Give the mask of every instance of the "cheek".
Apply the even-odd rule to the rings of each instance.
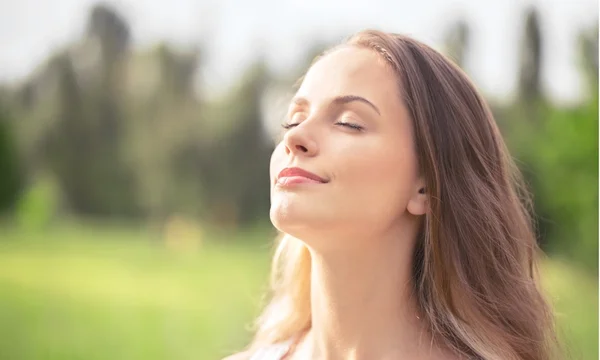
[[[373,184],[377,184],[381,186],[397,186],[400,184],[409,182],[414,176],[415,170],[413,155],[398,147],[388,146],[373,146],[360,149],[355,149],[347,154],[341,155],[346,159],[338,162],[346,164],[342,170],[346,176],[354,182],[364,185]]]
[[[353,200],[360,204],[367,212],[386,213],[396,213],[406,207],[416,177],[414,155],[397,148],[385,149],[380,147],[362,151],[360,156],[348,157],[344,171],[339,175],[344,177],[344,183],[348,184],[347,194],[354,194]]]

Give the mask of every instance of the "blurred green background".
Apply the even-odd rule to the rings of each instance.
[[[411,25],[393,27],[376,21],[342,21],[297,46],[290,40],[295,60],[278,59],[289,65],[278,71],[273,66],[274,51],[266,45],[276,34],[262,34],[250,44],[250,59],[226,81],[207,64],[228,60],[210,54],[210,44],[218,38],[210,25],[216,3],[205,7],[208,15],[197,14],[199,28],[206,28],[193,45],[183,46],[171,38],[140,45],[133,29],[150,12],[134,11],[132,3],[100,3],[78,11],[84,27],[71,39],[43,54],[33,56],[35,64],[21,76],[6,76],[0,87],[0,359],[14,360],[45,359],[218,359],[243,347],[251,337],[247,327],[258,311],[267,282],[272,239],[275,233],[269,222],[268,162],[276,132],[294,83],[318,52],[353,32],[368,27],[412,34]],[[548,95],[548,77],[558,89],[564,84],[554,74],[552,43],[558,41],[545,17],[548,1],[542,6],[512,6],[518,15],[499,29],[517,29],[519,41],[509,45],[517,52],[516,85],[508,96],[487,95],[490,88],[478,85],[487,96],[503,134],[534,195],[539,241],[548,256],[543,262],[543,284],[556,309],[560,338],[573,359],[598,359],[598,19],[574,24],[569,46],[580,82],[567,101]],[[479,61],[472,53],[478,34],[467,17],[455,11],[446,21],[432,45],[447,54],[470,73]],[[6,54],[18,48],[20,32],[7,33],[11,23],[2,22],[2,38],[11,39]],[[224,25],[238,26],[237,18],[230,16]],[[321,9],[316,5],[303,14],[318,14]],[[156,28],[174,21],[165,15]],[[222,7],[235,14],[237,8],[230,3]],[[35,21],[29,21],[25,26],[36,30]],[[432,17],[424,9],[420,19]],[[264,13],[265,21],[278,16]],[[314,22],[329,22],[315,16]]]

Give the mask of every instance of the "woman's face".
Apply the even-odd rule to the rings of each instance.
[[[344,236],[365,236],[384,231],[400,224],[409,214],[420,215],[424,212],[424,196],[417,192],[424,185],[419,176],[411,122],[401,101],[396,76],[380,56],[371,50],[354,47],[344,47],[325,56],[310,68],[289,107],[285,124],[298,124],[284,131],[283,138],[272,154],[270,166],[271,192],[271,220],[277,229],[308,242],[326,233]],[[326,179],[325,183],[307,182],[283,185],[278,180],[279,173],[287,167],[298,167]]]

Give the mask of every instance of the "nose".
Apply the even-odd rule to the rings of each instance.
[[[309,130],[307,121],[305,121],[288,130],[285,134],[283,138],[286,154],[291,154],[301,156],[315,156],[318,152],[318,147],[316,142]]]

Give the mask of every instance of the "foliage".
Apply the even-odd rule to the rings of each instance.
[[[17,223],[21,228],[31,230],[39,230],[44,229],[51,225],[57,218],[59,214],[61,198],[56,182],[51,176],[47,175],[39,178],[30,186],[26,190],[20,198],[17,204],[15,215],[15,219]]]
[[[546,108],[543,113],[543,122],[534,124],[524,121],[513,129],[512,140],[519,143],[515,144],[516,156],[524,163],[523,168],[528,177],[535,196],[535,204],[542,241],[547,251],[571,258],[591,270],[596,271],[598,266],[598,123],[598,98],[586,104],[569,109]]]
[[[295,71],[288,77],[276,77],[270,71],[263,56],[258,58],[223,96],[208,101],[196,86],[203,73],[204,49],[198,47],[182,51],[165,42],[145,51],[131,48],[131,34],[126,19],[108,5],[98,5],[91,10],[86,33],[82,38],[49,57],[11,97],[11,119],[0,122],[0,138],[7,122],[12,134],[7,141],[0,140],[0,159],[11,151],[1,147],[13,141],[20,156],[17,164],[26,177],[18,183],[34,183],[40,174],[50,174],[55,179],[62,205],[74,215],[101,218],[138,218],[161,224],[176,214],[225,226],[245,225],[266,219],[269,205],[268,166],[273,145],[265,129],[265,94],[283,84],[291,88],[300,73]],[[589,269],[597,269],[597,97],[598,51],[597,31],[586,30],[579,39],[580,65],[590,96],[577,105],[567,107],[552,103],[545,97],[541,81],[541,69],[544,63],[542,17],[534,7],[525,13],[518,98],[510,104],[491,104],[513,155],[527,177],[534,195],[542,244],[546,250],[569,257]],[[449,28],[446,50],[458,63],[464,62],[472,34],[467,23],[461,20]],[[316,40],[307,46],[302,70],[331,43]],[[38,196],[26,195],[24,204],[36,204]],[[4,192],[12,197],[11,185],[3,185]],[[39,204],[20,208],[44,208]]]
[[[580,36],[581,73],[587,85],[586,95],[581,102],[567,107],[554,105],[541,95],[538,76],[529,74],[534,59],[537,63],[536,68],[541,66],[540,55],[530,54],[524,58],[532,60],[523,62],[521,72],[521,97],[513,104],[496,112],[512,152],[525,175],[533,192],[540,240],[545,250],[570,259],[586,269],[597,272],[598,266],[598,134],[597,31],[594,40],[586,29]],[[525,38],[526,43],[540,43],[539,19],[532,11],[528,17]],[[539,52],[539,45],[526,47],[526,51]]]
[[[18,162],[17,147],[15,143],[12,128],[12,122],[9,118],[9,113],[7,108],[0,101],[0,192],[0,213],[12,209],[17,199],[22,187],[22,174]]]

